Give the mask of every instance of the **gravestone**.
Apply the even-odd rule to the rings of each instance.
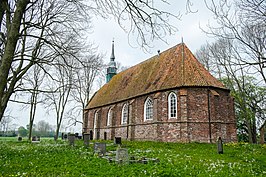
[[[69,134],[68,137],[69,145],[70,145],[74,146],[75,138],[75,134]]]
[[[121,145],[122,144],[121,139],[121,137],[115,137],[114,142],[114,144],[119,145]]]
[[[94,153],[98,153],[100,155],[105,155],[106,151],[106,143],[94,143]]]
[[[32,139],[32,141],[30,142],[35,143],[39,143],[40,141],[40,140],[37,136],[33,136]]]
[[[89,135],[90,133],[90,140],[93,140],[93,131],[91,129]]]
[[[67,134],[64,134],[64,138],[65,140],[69,137],[68,136]]]
[[[18,141],[22,141],[22,137],[18,137]]]
[[[223,142],[221,138],[222,137],[219,137],[217,143],[217,148],[218,154],[223,154]]]
[[[32,139],[32,141],[36,141],[36,136],[33,136]]]
[[[104,140],[107,140],[107,132],[104,132]]]
[[[117,163],[122,164],[128,164],[129,162],[128,149],[124,148],[118,148],[116,152],[116,159]]]
[[[61,138],[63,141],[64,137],[64,133],[61,133]]]
[[[89,146],[90,134],[89,133],[85,133],[83,134],[84,138],[84,143],[85,147],[88,147]]]

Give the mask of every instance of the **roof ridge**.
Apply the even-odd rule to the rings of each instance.
[[[181,72],[183,73],[181,73],[182,75],[182,84],[180,85],[184,85],[185,71],[184,62],[185,58],[184,51],[184,45],[183,40],[182,38],[182,42],[181,45],[182,43],[181,51],[181,55],[182,59],[181,57],[182,64],[182,68],[181,66],[182,70]]]
[[[201,64],[195,57],[191,51],[187,48],[187,50],[194,60],[194,62],[190,62],[196,69],[198,73],[201,77],[203,81],[205,81],[208,86],[209,84],[209,83],[205,77],[203,77],[203,73],[199,70],[199,66],[201,65],[195,63],[195,62],[199,62]],[[190,56],[189,58],[191,58]]]

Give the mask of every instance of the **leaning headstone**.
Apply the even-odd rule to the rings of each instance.
[[[88,147],[89,146],[90,134],[88,133],[84,133],[83,137],[84,135],[84,143],[85,147]]]
[[[18,141],[22,141],[22,137],[18,137]]]
[[[222,137],[219,137],[217,143],[217,150],[219,154],[223,154],[223,142],[221,138]]]
[[[74,146],[75,138],[75,134],[69,134],[68,137],[69,145]]]
[[[120,164],[128,164],[129,162],[128,149],[124,148],[118,148],[116,152],[116,162]]]
[[[98,155],[105,155],[106,151],[106,143],[94,143],[94,153],[98,153]]]
[[[122,144],[121,139],[121,137],[115,137],[114,142],[114,144],[119,145],[121,145]]]

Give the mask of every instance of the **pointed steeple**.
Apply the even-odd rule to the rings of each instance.
[[[114,39],[112,42],[112,51],[111,55],[110,60],[113,61],[115,60],[114,49]]]
[[[114,49],[114,39],[112,42],[112,51],[109,64],[108,65],[106,77],[106,81],[107,83],[111,80],[114,75],[116,75],[117,70],[116,63],[114,60],[115,60]]]

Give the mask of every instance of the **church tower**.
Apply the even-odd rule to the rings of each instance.
[[[114,39],[112,42],[112,51],[109,64],[108,65],[106,77],[106,81],[107,83],[111,80],[113,76],[117,74],[116,72],[117,72],[116,62],[113,60],[115,60],[114,49]]]

